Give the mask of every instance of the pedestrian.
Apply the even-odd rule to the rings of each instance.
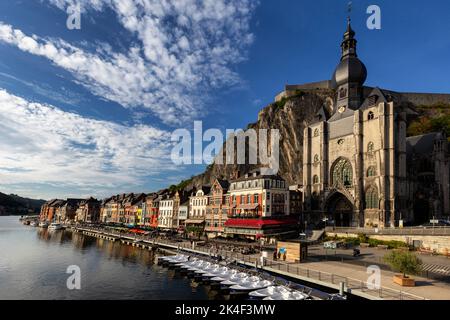
[[[277,253],[276,249],[273,253],[273,260],[276,261],[277,259]]]
[[[279,260],[281,257],[281,251],[278,251],[278,255],[277,256]]]
[[[283,257],[283,261],[286,261],[286,252],[284,252]]]

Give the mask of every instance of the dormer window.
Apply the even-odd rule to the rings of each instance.
[[[343,113],[346,111],[346,106],[341,106],[340,108],[339,106],[338,112],[342,114]]]
[[[368,102],[370,106],[376,105],[377,102],[379,97],[377,95],[373,95],[368,98]]]

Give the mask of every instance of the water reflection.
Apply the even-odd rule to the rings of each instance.
[[[63,230],[53,231],[21,225],[16,217],[0,217],[0,299],[162,299],[209,299],[209,294],[204,286],[193,287],[190,280],[154,263],[155,253],[144,249],[123,245],[119,242],[114,242],[85,236],[81,234]],[[81,268],[82,276],[82,291],[71,291],[67,289],[66,282],[68,275],[66,271],[68,266],[74,264]]]

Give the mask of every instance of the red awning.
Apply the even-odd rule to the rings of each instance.
[[[299,219],[289,218],[287,219],[228,219],[225,223],[225,227],[246,228],[261,229],[265,227],[272,227],[290,225],[296,225]]]

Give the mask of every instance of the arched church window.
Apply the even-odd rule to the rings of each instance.
[[[314,137],[318,137],[320,135],[319,130],[320,129],[315,129],[314,133]]]
[[[368,154],[369,153],[372,153],[374,150],[374,144],[373,142],[369,142],[367,149]]]
[[[332,174],[332,181],[334,186],[341,186],[350,187],[352,186],[353,174],[352,167],[349,161],[345,159],[340,159],[334,164]]]
[[[375,167],[371,166],[373,167],[369,167],[367,171],[367,177],[372,177],[376,176],[376,171]]]
[[[318,175],[314,175],[313,180],[313,184],[318,184],[319,183],[319,179]]]
[[[339,92],[339,98],[342,99],[347,97],[347,89],[345,88],[341,88]]]
[[[320,161],[319,155],[316,154],[314,157],[314,162],[317,163]]]
[[[368,119],[369,121],[374,119],[374,117],[375,117],[373,112],[371,110],[368,114]]]
[[[370,187],[366,192],[365,197],[366,209],[378,209],[379,207],[379,203],[378,192],[376,188],[374,187]]]

